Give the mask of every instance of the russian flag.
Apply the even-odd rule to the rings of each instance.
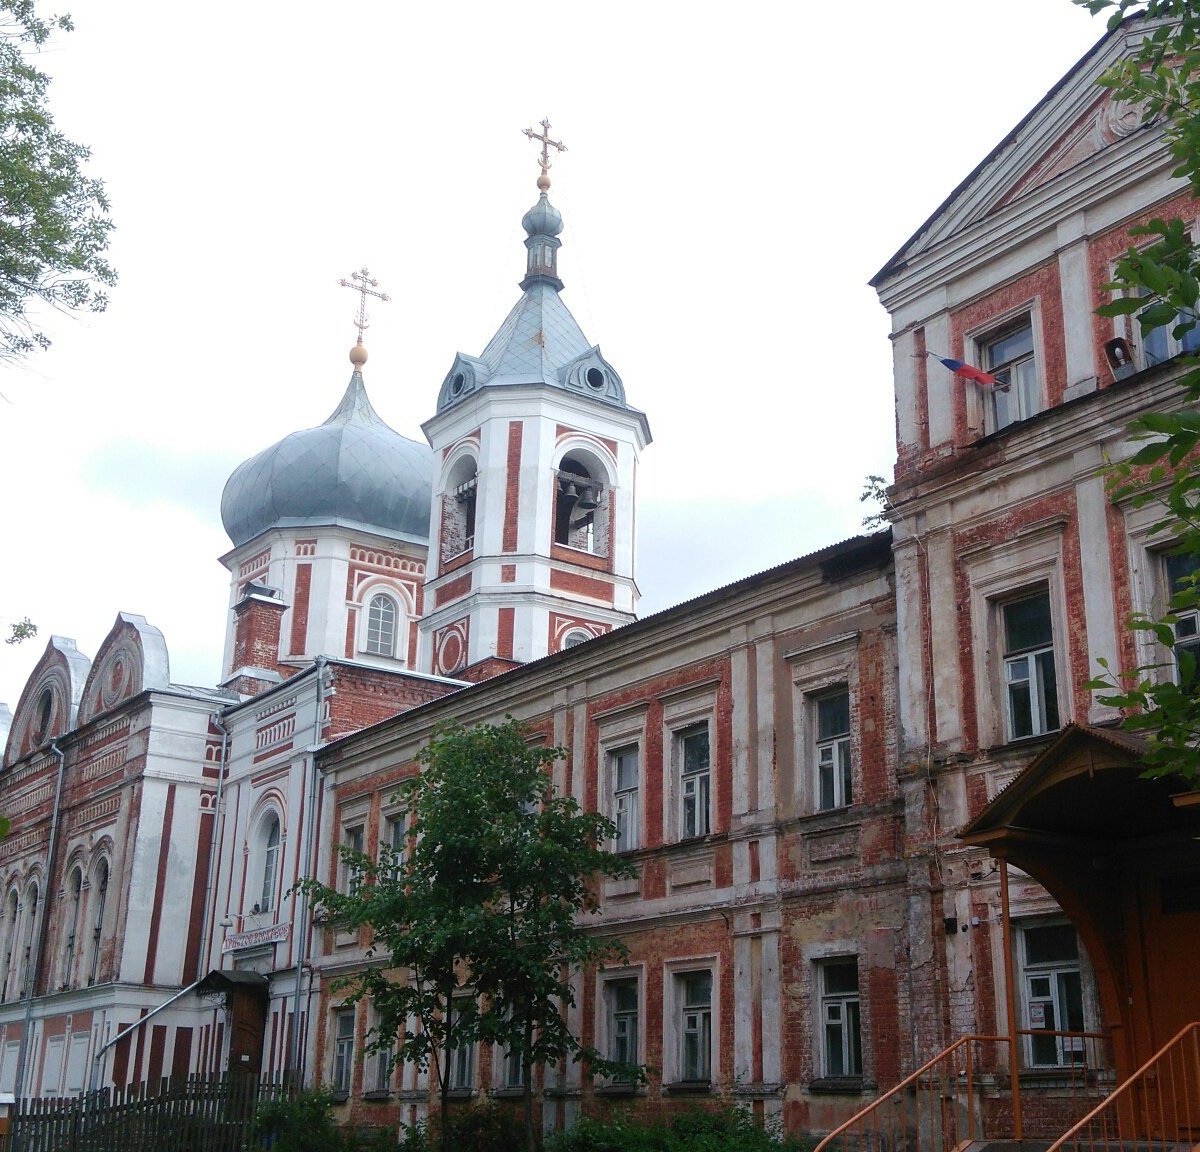
[[[982,385],[993,386],[1002,386],[1002,382],[996,377],[962,361],[955,359],[937,357],[943,365],[949,369],[957,376],[974,381]]]

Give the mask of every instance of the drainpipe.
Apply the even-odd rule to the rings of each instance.
[[[89,1085],[89,1094],[97,1090],[102,1065],[106,1052],[122,1039],[141,1027],[159,1013],[193,991],[202,981],[196,980],[152,1009],[133,1023],[120,1030],[98,1050],[94,1057]]]
[[[320,654],[315,661],[317,679],[313,739],[308,751],[309,784],[301,851],[301,878],[314,879],[315,868],[313,863],[314,831],[316,816],[317,778],[316,754],[322,743],[322,723],[325,698],[325,671],[328,659]],[[294,1001],[290,1043],[295,1083],[301,1087],[304,1076],[304,1059],[300,1051],[301,984],[307,955],[309,906],[308,892],[300,891],[298,902]]]
[[[61,799],[65,770],[65,753],[59,748],[56,739],[50,742],[49,750],[57,759],[58,765],[48,853],[44,896],[41,901],[40,920],[37,926],[36,941],[25,976],[25,1000],[24,1023],[18,1056],[15,1080],[17,1100],[24,1098],[25,1076],[32,1023],[33,1000],[37,976],[42,959],[47,920],[47,910],[54,873],[60,816]]]
[[[1000,856],[1000,890],[1002,906],[1002,930],[1007,1007],[1007,1023],[1010,1047],[1010,1074],[1012,1087],[1013,1139],[1019,1142],[1023,1140],[1023,1121],[1020,1076],[1023,1062],[1017,1026],[1009,895],[1009,878],[1007,856]]]
[[[200,937],[201,951],[197,961],[196,980],[202,977],[210,954],[212,941],[208,939],[212,918],[212,904],[215,897],[216,863],[221,836],[221,816],[223,797],[223,787],[227,771],[227,762],[229,742],[229,730],[224,726],[220,712],[210,715],[210,720],[220,731],[222,735],[218,780],[213,811],[212,837],[210,847],[204,909]]]

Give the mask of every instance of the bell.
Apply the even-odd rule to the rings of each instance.
[[[585,487],[580,495],[577,506],[580,510],[593,510],[599,507],[598,498],[598,491],[591,488]]]
[[[564,495],[569,499],[576,499],[578,494],[577,492],[576,485],[572,482],[567,485]]]

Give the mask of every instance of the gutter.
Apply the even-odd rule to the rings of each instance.
[[[211,714],[210,720],[222,733],[218,780],[213,811],[212,840],[210,846],[207,880],[200,938],[200,953],[197,958],[196,979],[200,980],[204,974],[211,951],[212,942],[208,937],[211,929],[212,907],[216,882],[215,868],[220,840],[220,825],[222,817],[223,787],[227,773],[227,764],[229,741],[229,730],[223,725],[220,712]]]

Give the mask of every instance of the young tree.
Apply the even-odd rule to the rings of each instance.
[[[1152,21],[1138,51],[1101,80],[1116,98],[1142,105],[1147,121],[1161,120],[1177,166],[1174,175],[1188,179],[1194,196],[1200,196],[1200,10],[1192,0],[1073,0],[1093,13],[1111,10],[1110,30],[1135,12]],[[1179,613],[1200,609],[1199,572],[1180,581],[1163,616],[1136,615],[1132,627],[1151,631],[1178,664],[1178,678],[1162,677],[1154,665],[1118,673],[1109,669],[1089,686],[1105,693],[1100,699],[1125,710],[1125,727],[1147,733],[1151,749],[1147,759],[1154,774],[1176,774],[1200,784],[1200,702],[1193,651],[1176,643]],[[1112,497],[1136,508],[1161,502],[1162,516],[1153,527],[1179,554],[1200,556],[1200,473],[1195,450],[1200,438],[1200,356],[1180,356],[1181,411],[1145,414],[1133,423],[1132,438],[1145,442],[1129,459],[1111,467],[1109,482]],[[1196,328],[1200,278],[1200,259],[1185,224],[1180,219],[1157,219],[1130,232],[1135,243],[1117,265],[1115,282],[1106,286],[1117,298],[1097,310],[1103,316],[1136,315],[1143,336],[1165,327],[1180,341]]]
[[[596,877],[629,875],[629,865],[605,849],[615,832],[610,822],[556,793],[547,768],[565,752],[535,745],[523,725],[511,720],[469,729],[455,723],[439,729],[420,756],[421,772],[404,783],[396,796],[407,816],[408,850],[398,855],[385,846],[379,859],[342,848],[343,865],[357,878],[342,891],[313,881],[303,884],[326,915],[344,927],[370,930],[372,966],[350,979],[351,1000],[369,999],[378,1015],[369,1050],[435,1069],[440,1088],[442,1147],[448,1148],[451,1068],[455,1048],[477,1041],[495,1043],[522,1060],[527,1136],[532,1143],[532,1068],[565,1057],[589,1060],[601,1074],[617,1068],[580,1044],[566,1023],[565,1012],[574,1001],[571,979],[578,970],[625,954],[618,941],[587,934],[580,917],[597,909],[593,888]]]
[[[57,132],[46,101],[50,78],[31,64],[29,56],[44,44],[53,30],[72,30],[69,16],[39,19],[33,0],[0,0],[0,360],[17,358],[38,347],[45,348],[51,342],[25,311],[32,298],[59,309],[102,311],[108,303],[102,287],[114,285],[117,275],[103,257],[112,225],[102,182],[85,175],[82,166],[91,152]]]

